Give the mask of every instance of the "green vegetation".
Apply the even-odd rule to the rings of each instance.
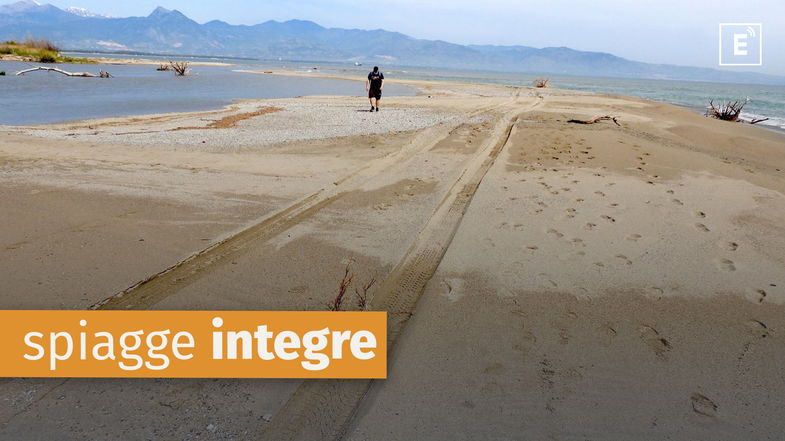
[[[8,41],[0,44],[0,58],[4,55],[8,55],[20,58],[25,61],[30,61],[44,63],[93,63],[93,61],[83,58],[77,58],[62,56],[58,47],[47,40],[43,39],[28,38],[24,42]]]

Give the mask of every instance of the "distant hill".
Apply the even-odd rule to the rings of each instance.
[[[537,48],[522,46],[459,45],[441,41],[416,39],[400,33],[381,30],[369,30],[326,28],[310,21],[294,20],[284,22],[270,21],[253,26],[233,25],[218,20],[199,24],[178,11],[159,7],[146,17],[111,18],[79,8],[60,9],[52,5],[26,0],[0,7],[0,40],[19,39],[32,36],[50,39],[63,48],[74,50],[127,51],[167,54],[244,57],[268,60],[291,60],[326,61],[391,65],[520,72],[542,75],[570,75],[774,84],[785,84],[785,77],[753,73],[738,73],[713,69],[651,64],[629,60],[606,53],[579,51],[564,47]]]

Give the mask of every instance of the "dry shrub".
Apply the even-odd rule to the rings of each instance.
[[[59,53],[61,49],[53,43],[46,39],[29,37],[23,42],[23,45],[28,47],[40,49],[44,51]]]
[[[190,72],[189,62],[180,62],[170,61],[169,65],[174,72],[176,76],[187,76]]]
[[[357,306],[360,311],[366,311],[368,307],[368,294],[369,290],[373,287],[376,282],[376,277],[374,276],[362,285],[361,289],[355,288],[355,294],[357,298]]]
[[[344,303],[346,294],[354,281],[355,277],[351,270],[351,262],[346,267],[335,296],[327,305],[327,310],[336,312],[342,310]],[[357,301],[357,306],[360,311],[366,311],[368,307],[368,302],[369,292],[376,283],[376,277],[374,276],[354,290]]]
[[[351,273],[350,264],[347,264],[344,275],[339,285],[339,288],[336,295],[332,301],[328,303],[327,307],[329,311],[341,311],[343,303],[344,297],[350,286],[355,276]]]
[[[547,78],[541,78],[534,80],[533,85],[537,88],[545,88],[549,87],[549,79]]]

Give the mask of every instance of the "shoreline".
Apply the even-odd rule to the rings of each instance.
[[[696,106],[691,106],[665,101],[656,101],[632,96],[601,92],[587,92],[570,89],[563,89],[553,88],[539,89],[528,86],[507,85],[488,82],[447,81],[437,80],[424,80],[393,78],[385,81],[391,84],[398,84],[414,88],[421,94],[427,95],[427,89],[436,88],[447,85],[470,87],[474,85],[489,87],[516,88],[536,91],[540,90],[559,91],[571,93],[595,95],[599,97],[612,97],[617,96],[629,99],[638,99],[670,105],[689,110],[704,117],[705,113]],[[265,69],[261,70],[249,69],[235,69],[233,72],[303,78],[320,78],[359,82],[365,81],[358,76],[354,76],[313,71],[304,72],[292,70]],[[153,66],[162,64],[161,60],[112,58],[91,58],[96,64],[119,65],[148,65]],[[245,99],[231,99],[231,103],[215,109],[197,110],[190,112],[173,112],[172,116],[191,113],[196,114],[207,112],[218,112],[227,110]],[[65,120],[51,123],[24,125],[0,126],[1,127],[32,127],[73,123],[79,122],[83,120]],[[236,64],[219,62],[188,62],[194,66],[218,66],[225,67],[236,66]],[[756,127],[780,134],[785,135],[785,128],[763,124],[755,124]],[[137,118],[162,116],[167,114],[149,114],[141,113],[107,118]],[[100,117],[92,119],[100,120],[105,118]],[[740,121],[736,124],[746,124]]]

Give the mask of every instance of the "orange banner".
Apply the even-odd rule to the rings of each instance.
[[[0,311],[0,377],[161,378],[283,378],[381,379],[387,376],[387,341],[386,312],[308,312],[184,311]]]

